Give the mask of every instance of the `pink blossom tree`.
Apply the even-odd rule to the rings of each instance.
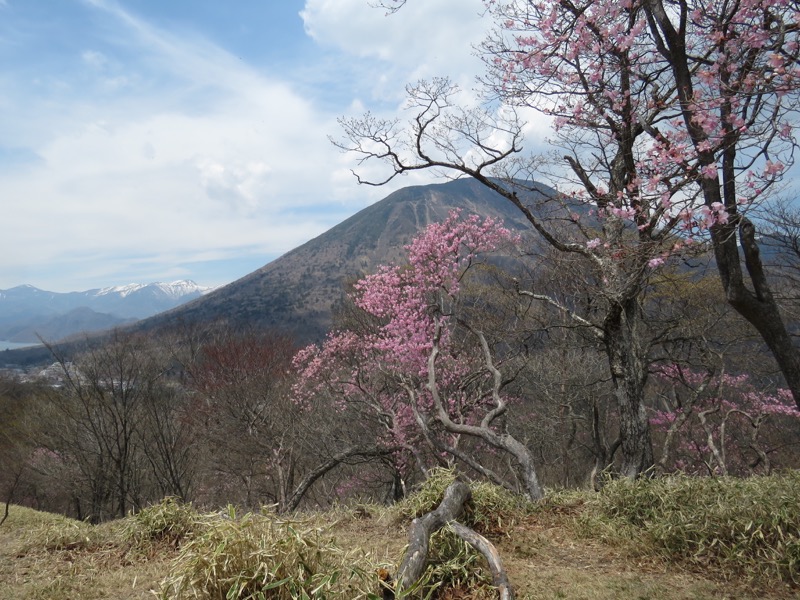
[[[333,331],[321,346],[308,346],[295,357],[299,383],[293,388],[297,401],[313,410],[314,402],[325,393],[334,395],[341,411],[356,408],[381,424],[386,445],[400,445],[422,471],[426,470],[431,458],[444,462],[457,461],[498,483],[508,485],[502,475],[491,469],[478,453],[464,449],[469,441],[512,456],[517,465],[525,493],[533,500],[543,495],[530,449],[508,431],[507,413],[513,400],[504,394],[506,379],[502,371],[513,357],[496,355],[488,338],[467,315],[463,285],[468,273],[474,272],[484,256],[517,239],[509,231],[490,218],[482,221],[475,215],[462,219],[456,210],[441,224],[431,224],[406,247],[409,264],[385,266],[357,283],[352,299],[358,307],[376,319],[376,326],[365,331]]]
[[[660,396],[661,400],[650,419],[655,429],[663,436],[663,449],[659,464],[663,470],[674,470],[707,475],[748,475],[758,472],[769,474],[771,467],[769,434],[786,427],[793,422],[796,429],[800,414],[795,410],[790,393],[785,389],[763,390],[756,387],[747,374],[738,375],[702,373],[673,364],[658,368],[657,378],[669,390]]]
[[[800,355],[791,340],[764,273],[753,224],[745,210],[761,201],[781,178],[793,159],[793,111],[797,104],[800,49],[796,6],[787,0],[747,0],[740,2],[681,0],[669,4],[660,0],[492,0],[485,3],[494,28],[481,48],[488,69],[483,80],[487,104],[468,108],[457,103],[459,90],[445,79],[422,82],[408,88],[409,123],[381,120],[371,115],[341,121],[345,137],[336,144],[358,155],[360,164],[376,162],[388,167],[385,176],[359,182],[379,185],[409,171],[431,168],[477,179],[515,204],[546,243],[593,265],[598,297],[606,305],[601,319],[593,320],[561,307],[577,321],[585,324],[605,346],[617,394],[624,475],[635,476],[652,465],[653,459],[643,397],[648,351],[641,306],[650,273],[705,238],[711,241],[727,301],[757,329],[777,360],[796,402],[800,405]],[[520,108],[537,110],[553,120],[552,156],[524,157],[524,127],[519,117]],[[526,199],[527,182],[542,174],[560,186],[561,193],[542,207]],[[385,1],[383,5],[396,11],[405,1]]]

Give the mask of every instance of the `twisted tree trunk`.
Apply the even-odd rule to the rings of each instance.
[[[421,517],[413,520],[409,533],[409,543],[407,551],[398,571],[396,589],[397,594],[410,587],[421,577],[427,563],[430,536],[449,522],[458,518],[464,510],[464,504],[471,498],[471,492],[468,485],[457,480],[446,489],[443,500],[437,508]]]
[[[484,537],[473,530],[455,521],[450,523],[450,526],[458,536],[471,545],[483,555],[488,562],[493,579],[493,583],[498,590],[500,600],[514,600],[514,596],[513,589],[509,581],[498,552],[494,545]]]
[[[398,572],[396,584],[393,590],[388,587],[384,590],[384,600],[391,600],[400,595],[421,578],[427,563],[430,536],[448,523],[456,534],[471,545],[485,557],[490,567],[494,584],[498,590],[500,600],[514,600],[514,593],[503,566],[498,552],[491,542],[473,530],[456,521],[463,511],[465,503],[471,498],[471,492],[467,484],[457,480],[446,489],[443,500],[436,509],[413,521],[409,533],[409,545]]]

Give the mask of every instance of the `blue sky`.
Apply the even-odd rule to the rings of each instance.
[[[394,189],[359,187],[351,176],[352,158],[339,153],[327,140],[338,133],[337,117],[372,111],[383,116],[399,115],[405,83],[445,74],[469,89],[482,68],[471,47],[482,39],[487,23],[481,16],[482,0],[425,0],[412,2],[392,17],[363,0],[0,0],[0,204],[0,290],[27,283],[52,291],[80,290],[128,283],[192,279],[205,286],[231,282],[319,234]],[[396,187],[430,181],[421,175],[401,180]]]

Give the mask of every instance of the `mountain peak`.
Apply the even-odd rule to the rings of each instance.
[[[199,286],[193,281],[179,280],[168,283],[130,284],[78,292],[60,293],[41,290],[30,285],[21,285],[6,291],[0,290],[0,339],[18,342],[36,342],[39,336],[54,340],[69,335],[104,329],[155,315],[211,292],[213,288]]]
[[[134,283],[126,285],[112,286],[99,289],[95,294],[97,296],[102,296],[112,294],[116,294],[124,297],[146,286],[148,284],[141,284]]]
[[[209,287],[200,286],[191,280],[179,280],[169,283],[159,283],[153,284],[163,291],[165,293],[176,298],[191,294],[199,294],[203,295],[213,290],[213,288]]]
[[[188,295],[202,295],[212,290],[213,288],[201,286],[190,280],[177,280],[169,283],[161,282],[157,282],[145,284],[138,283],[116,286],[112,286],[100,289],[95,292],[95,296],[101,296],[113,294],[124,298],[134,293],[149,289],[155,291],[159,291],[168,297],[175,299]]]
[[[142,330],[154,330],[179,320],[186,323],[209,323],[223,319],[232,326],[277,329],[292,333],[301,342],[320,340],[330,328],[335,306],[340,303],[347,284],[375,270],[378,265],[404,260],[404,246],[430,223],[444,221],[452,209],[462,209],[464,217],[470,214],[496,218],[512,230],[526,230],[529,226],[524,216],[511,202],[473,179],[464,179],[444,183],[407,187],[392,193],[311,240],[242,278],[190,303],[183,305],[164,315],[157,315],[139,324]],[[555,190],[536,184],[538,190],[531,192],[531,200],[554,195]]]

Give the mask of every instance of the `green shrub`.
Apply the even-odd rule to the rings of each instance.
[[[492,585],[491,575],[484,566],[482,556],[453,532],[449,527],[445,527],[431,535],[427,565],[419,580],[396,597],[403,600],[420,599],[429,600],[441,598],[468,598],[476,600],[497,598],[497,591]]]
[[[419,517],[435,509],[441,502],[448,486],[456,481],[456,473],[453,469],[436,468],[429,471],[427,479],[412,493],[392,507],[392,511],[398,520],[411,520]]]
[[[698,478],[679,476],[634,481],[622,480],[612,482],[587,504],[591,508],[584,520],[584,526],[594,520],[594,527],[616,532],[617,537],[629,537],[645,544],[643,549],[653,551],[670,559],[684,560],[697,565],[718,567],[726,576],[749,576],[800,584],[800,472],[742,479],[730,478]]]
[[[483,534],[505,533],[518,521],[532,510],[533,506],[523,495],[515,494],[504,488],[487,482],[480,482],[472,485],[472,501],[468,503],[465,524]]]

